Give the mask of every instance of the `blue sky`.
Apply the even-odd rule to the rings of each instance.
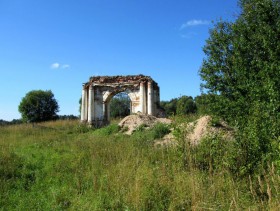
[[[78,115],[79,99],[81,95],[82,83],[87,82],[90,76],[97,75],[127,75],[142,74],[151,76],[161,86],[161,100],[167,100],[184,95],[196,96],[200,94],[200,80],[198,72],[204,56],[202,48],[209,35],[209,30],[213,25],[211,21],[216,21],[221,18],[225,20],[233,20],[238,13],[237,0],[82,0],[0,0],[0,119],[10,120],[19,118],[18,105],[27,92],[38,89],[47,90],[52,90],[59,104],[61,115],[68,114]]]

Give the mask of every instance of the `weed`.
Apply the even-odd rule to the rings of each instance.
[[[232,146],[218,137],[207,137],[198,148],[192,148],[188,145],[184,145],[183,138],[186,137],[183,130],[177,130],[178,136],[182,138],[180,147],[170,148],[154,148],[152,144],[154,139],[162,137],[170,130],[169,126],[161,124],[155,125],[153,128],[137,131],[131,136],[119,134],[119,128],[115,123],[104,128],[92,130],[76,129],[80,127],[78,122],[58,121],[54,122],[40,123],[40,127],[33,127],[29,124],[16,125],[0,127],[0,207],[4,210],[60,210],[64,209],[77,210],[205,210],[222,210],[265,209],[278,210],[280,202],[280,182],[275,165],[270,165],[257,174],[246,177],[236,177],[232,172]],[[188,167],[182,165],[182,156],[183,152]]]
[[[116,133],[120,131],[120,127],[116,124],[111,124],[107,126],[99,129],[94,132],[94,134],[102,136],[108,136]]]

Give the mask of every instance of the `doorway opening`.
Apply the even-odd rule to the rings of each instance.
[[[123,118],[131,114],[131,102],[130,98],[128,94],[124,92],[121,92],[117,94],[110,100],[110,119],[118,119]]]

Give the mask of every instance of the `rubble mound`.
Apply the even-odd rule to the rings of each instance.
[[[224,126],[222,122],[219,127],[215,127],[211,125],[212,117],[210,116],[204,116],[193,122],[189,123],[186,128],[186,129],[190,131],[188,137],[189,139],[191,144],[195,145],[199,144],[199,142],[200,140],[208,135],[215,134],[222,132],[222,127],[227,127],[224,122]]]
[[[170,146],[174,146],[178,145],[178,144],[174,135],[173,134],[173,129],[170,133],[165,135],[162,139],[158,140],[155,141],[154,144],[155,147]]]
[[[206,137],[207,136],[216,135],[218,134],[222,136],[227,140],[232,140],[233,138],[233,132],[231,128],[224,122],[219,122],[219,125],[213,126],[212,117],[210,116],[204,116],[191,123],[184,123],[180,125],[179,124],[180,130],[186,134],[186,140],[184,141],[189,141],[191,145],[198,145],[202,139]],[[157,146],[168,145],[176,145],[176,140],[173,134],[171,133],[163,137],[162,140],[159,140],[155,142],[156,147]]]
[[[119,124],[120,127],[124,130],[125,130],[125,134],[131,135],[138,127],[143,125],[147,128],[149,128],[153,126],[157,123],[160,123],[171,124],[171,120],[170,119],[162,118],[158,118],[150,115],[138,114],[133,114],[135,115],[130,115],[124,118]]]

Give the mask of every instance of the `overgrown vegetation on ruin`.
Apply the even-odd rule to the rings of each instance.
[[[235,171],[239,161],[234,159],[236,149],[233,143],[225,143],[221,137],[211,137],[204,139],[199,147],[191,148],[188,141],[184,141],[186,131],[182,131],[176,126],[188,120],[188,118],[176,118],[174,124],[175,132],[179,142],[179,147],[153,147],[154,139],[161,137],[169,130],[163,125],[158,125],[147,131],[137,130],[131,137],[120,133],[117,125],[113,124],[101,129],[89,129],[81,125],[76,121],[64,121],[50,122],[33,125],[28,124],[0,127],[0,207],[5,210],[53,210],[70,208],[72,210],[169,210],[212,209],[216,210],[243,209],[247,208],[256,209],[279,209],[280,199],[280,182],[279,173],[273,164],[269,163],[268,168],[260,168],[258,173],[243,175]],[[193,115],[190,120],[196,119]]]

